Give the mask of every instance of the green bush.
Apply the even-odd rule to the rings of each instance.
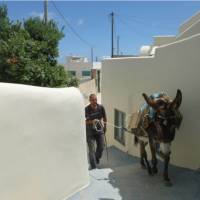
[[[50,87],[78,86],[78,81],[76,78],[72,78],[64,69],[64,67],[57,64],[58,50],[58,46],[59,40],[64,37],[63,31],[59,30],[57,25],[52,19],[45,24],[41,19],[36,17],[27,19],[22,23],[18,21],[16,22],[11,22],[7,15],[7,7],[4,5],[0,7],[0,81],[2,82],[17,83],[33,85],[37,86]]]

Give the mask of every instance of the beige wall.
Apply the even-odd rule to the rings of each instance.
[[[63,200],[75,192],[88,185],[89,181],[85,129],[84,105],[82,96],[78,90],[74,88],[46,88],[21,85],[0,83],[0,97],[1,101],[0,106],[0,156],[1,160],[0,175],[0,199],[5,200]]]
[[[154,36],[154,44],[152,45],[156,46],[160,46],[166,44],[172,43],[175,42],[176,38],[175,36]]]
[[[180,40],[184,39],[193,35],[200,33],[200,12],[198,13],[197,13],[188,20],[181,25],[179,29],[179,34],[176,36],[169,36],[165,35],[161,36],[154,36],[154,42],[153,46],[160,46],[172,43],[177,41]]]
[[[180,34],[184,32],[189,28],[195,23],[200,20],[200,12],[198,12],[194,14],[191,18],[187,20],[180,26],[179,31]]]
[[[197,21],[193,24],[192,24],[190,28],[185,30],[184,32],[180,32],[182,33],[178,35],[176,39],[177,40],[183,39],[191,36],[195,34],[196,34],[200,33],[200,19]]]
[[[114,109],[116,108],[124,112],[128,115],[136,111],[144,101],[141,95],[144,92],[151,94],[158,91],[166,91],[171,97],[175,96],[177,88],[181,88],[183,95],[183,101],[181,106],[181,110],[184,117],[182,125],[176,136],[172,146],[172,163],[176,165],[187,167],[195,169],[200,167],[200,138],[199,129],[200,119],[199,115],[200,111],[200,96],[199,89],[200,81],[199,77],[200,71],[200,34],[199,34],[192,37],[157,49],[154,57],[123,58],[109,59],[103,61],[102,70],[102,102],[105,106],[107,113],[109,122],[114,123]],[[133,136],[129,134],[126,134],[126,143],[125,147],[119,144],[114,138],[114,129],[112,126],[108,126],[108,141],[110,145],[114,145],[121,149],[135,155],[139,155],[139,150],[133,146]]]

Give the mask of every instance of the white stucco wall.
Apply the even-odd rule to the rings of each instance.
[[[200,96],[199,89],[200,81],[199,77],[200,71],[200,58],[199,54],[200,50],[200,34],[187,38],[187,39],[158,48],[156,50],[155,56],[149,57],[127,58],[122,58],[108,59],[103,61],[102,70],[102,102],[106,109],[109,122],[114,123],[114,109],[116,108],[124,112],[128,115],[136,111],[144,101],[141,95],[143,92],[150,94],[160,91],[166,91],[170,96],[174,97],[178,88],[182,89],[183,97],[181,108],[184,118],[181,128],[177,132],[175,140],[172,145],[172,156],[171,163],[180,166],[196,169],[200,167],[200,138],[199,129],[200,119],[199,115],[200,111]],[[134,155],[139,155],[139,149],[133,146],[133,136],[129,134],[126,134],[126,145],[124,146],[120,144],[114,138],[114,129],[112,126],[108,126],[107,136],[109,145],[114,145],[127,152]]]
[[[0,83],[0,156],[1,160],[0,175],[0,198],[3,200],[63,200],[73,193],[88,185],[89,181],[85,136],[84,105],[82,96],[78,90],[74,88],[46,88],[22,85]]]

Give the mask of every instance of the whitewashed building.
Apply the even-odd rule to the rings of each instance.
[[[180,26],[178,35],[174,36],[158,36],[154,37],[154,44],[149,46],[143,46],[141,49],[141,56],[133,57],[106,59],[102,62],[102,102],[106,109],[108,117],[108,121],[112,124],[120,126],[127,126],[127,119],[131,113],[135,113],[144,102],[141,94],[144,92],[150,95],[155,92],[163,91],[167,92],[170,96],[174,97],[178,88],[183,92],[183,101],[180,109],[181,109],[184,118],[180,130],[177,132],[175,140],[172,145],[172,157],[171,162],[176,165],[195,169],[200,168],[200,161],[199,157],[200,147],[200,136],[199,132],[200,116],[200,92],[199,94],[200,76],[200,12],[192,17]],[[113,145],[130,154],[139,156],[139,149],[134,146],[133,141],[133,136],[109,125],[107,134],[109,145]]]
[[[66,59],[66,64],[64,66],[67,71],[78,78],[78,79],[82,81],[83,80],[91,79],[92,77],[92,62],[89,62],[87,58],[86,57],[76,56],[68,56]]]

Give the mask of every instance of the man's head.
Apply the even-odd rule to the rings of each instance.
[[[90,94],[89,99],[90,104],[94,107],[97,105],[97,98],[95,94]]]

